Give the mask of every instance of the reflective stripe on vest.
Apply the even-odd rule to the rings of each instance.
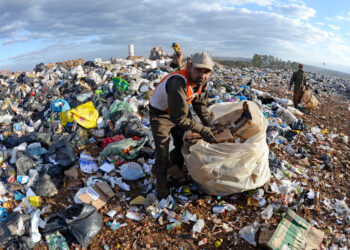
[[[186,88],[186,101],[189,105],[194,99],[194,98],[200,94],[202,90],[202,85],[200,85],[200,87],[198,91],[194,93],[193,89],[192,88],[188,79],[188,69],[184,69],[179,71],[171,73],[164,77],[158,84],[152,96],[151,95],[150,104],[155,108],[164,111],[168,112],[168,95],[167,95],[165,86],[170,77],[177,75],[181,77],[185,80]]]

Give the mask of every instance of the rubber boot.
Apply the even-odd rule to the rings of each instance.
[[[156,176],[156,185],[157,197],[159,201],[168,197],[169,193],[168,184],[167,182],[167,178],[157,178]]]

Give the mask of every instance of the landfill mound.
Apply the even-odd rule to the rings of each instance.
[[[287,90],[292,72],[280,69],[238,68],[215,65],[214,75],[209,83],[209,95],[210,105],[223,102],[243,102],[247,100],[255,102],[267,120],[266,138],[269,148],[270,181],[258,189],[227,196],[208,196],[192,182],[188,174],[185,181],[173,183],[170,197],[161,201],[156,200],[154,182],[151,170],[154,160],[154,144],[149,122],[148,101],[158,81],[171,71],[169,59],[149,59],[135,57],[128,59],[113,58],[109,60],[96,59],[92,61],[74,60],[49,65],[37,64],[32,72],[3,73],[0,77],[1,168],[0,195],[0,246],[4,248],[43,249],[65,249],[76,247],[87,247],[91,249],[169,248],[196,249],[202,248],[245,249],[262,248],[287,239],[273,234],[291,220],[297,221],[301,226],[293,229],[303,231],[297,243],[309,244],[311,235],[305,228],[317,231],[312,242],[323,248],[336,249],[349,246],[350,227],[349,192],[349,180],[350,154],[348,138],[350,131],[350,83],[343,80],[324,75],[307,73],[309,87],[319,102],[319,106],[309,111],[302,105],[298,110],[292,107],[292,95]]]

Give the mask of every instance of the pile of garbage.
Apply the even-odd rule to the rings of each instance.
[[[319,124],[309,127],[306,120],[311,117],[309,111],[292,108],[292,101],[283,94],[292,72],[283,70],[250,68],[230,68],[220,65],[215,66],[215,76],[209,83],[209,98],[211,109],[218,105],[240,105],[243,116],[232,119],[232,123],[217,122],[219,144],[213,144],[213,150],[223,144],[232,143],[231,153],[236,153],[234,166],[256,166],[255,171],[239,181],[225,178],[218,169],[233,169],[230,165],[222,164],[204,178],[196,175],[198,158],[190,158],[203,152],[201,141],[189,147],[192,152],[185,156],[186,165],[193,180],[173,187],[168,199],[156,200],[154,180],[151,170],[154,163],[154,143],[149,123],[148,104],[151,95],[158,81],[173,70],[168,66],[170,60],[165,57],[156,60],[141,58],[132,60],[113,58],[109,60],[96,59],[92,61],[75,60],[53,64],[37,64],[32,72],[19,72],[0,76],[1,169],[0,194],[0,247],[30,249],[43,243],[50,249],[77,246],[108,249],[121,247],[173,247],[181,243],[183,247],[207,246],[241,248],[244,244],[268,246],[273,249],[282,248],[276,242],[283,240],[300,243],[296,248],[312,243],[318,247],[345,247],[349,244],[350,224],[350,211],[347,200],[348,190],[341,189],[337,196],[325,195],[325,189],[337,188],[327,183],[327,179],[338,180],[339,185],[348,178],[349,158],[347,127],[340,134]],[[320,86],[312,92],[320,100],[327,97],[344,98],[349,92],[349,82],[317,74],[308,74],[311,86]],[[252,125],[255,109],[261,122],[251,134],[238,133],[242,126]],[[282,227],[301,234],[284,236],[278,233]],[[332,144],[338,144],[348,152],[341,157]],[[158,58],[165,53],[157,49],[152,52]],[[292,229],[288,220],[299,221]],[[213,180],[220,180],[220,186],[208,180],[208,176]],[[119,235],[109,240],[103,235]],[[236,182],[241,185],[237,190],[231,184]],[[257,157],[245,163],[242,159],[251,159],[254,153]],[[307,221],[295,214],[292,210],[303,216]],[[318,106],[312,113],[318,112]]]

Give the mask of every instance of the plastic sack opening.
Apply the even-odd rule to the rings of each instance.
[[[266,143],[266,137],[267,121],[257,105],[253,102],[247,101],[252,115],[252,124],[259,128],[256,134],[246,139],[245,143],[226,143],[210,144],[201,140],[191,147],[185,142],[182,150],[187,168],[193,180],[209,195],[228,195],[242,192],[260,187],[266,183],[270,178],[270,172],[268,160],[269,149]],[[214,121],[228,121],[232,116],[232,121],[234,121],[233,117],[240,113],[243,107],[243,102],[237,103],[219,103],[212,106],[207,110],[214,113]]]

